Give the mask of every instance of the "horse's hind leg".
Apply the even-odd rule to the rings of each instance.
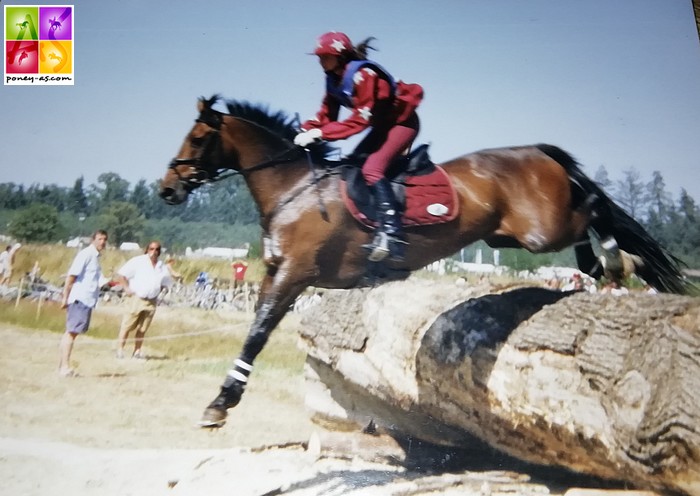
[[[603,269],[599,260],[596,256],[592,248],[589,236],[588,236],[587,232],[584,237],[574,245],[574,249],[578,267],[581,271],[587,274],[596,280],[600,279],[603,274]]]
[[[617,241],[614,236],[614,226],[612,213],[609,206],[601,198],[597,198],[593,204],[593,219],[591,223],[592,228],[600,239],[602,271],[605,276],[619,283],[624,277],[624,273],[623,258]]]

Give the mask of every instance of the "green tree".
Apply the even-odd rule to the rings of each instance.
[[[150,217],[149,212],[150,196],[150,192],[145,180],[146,179],[142,179],[137,182],[132,191],[129,198],[129,201],[136,206],[141,213],[146,217]]]
[[[180,217],[181,213],[188,207],[186,205],[168,205],[159,197],[160,185],[160,179],[152,182],[148,185],[149,199],[146,211],[146,216],[150,219],[156,219]]]
[[[57,209],[50,205],[34,203],[27,207],[18,211],[11,222],[9,227],[9,231],[11,235],[24,242],[31,242],[44,243],[56,241],[65,235],[65,229],[60,223]]]
[[[646,192],[644,183],[641,181],[639,172],[633,168],[623,171],[624,179],[617,182],[616,195],[617,199],[632,217],[636,218],[643,212],[643,208],[646,202]]]
[[[34,184],[28,189],[27,193],[30,203],[40,203],[50,205],[56,208],[60,212],[65,211],[67,200],[67,194],[65,189],[54,184],[44,185]]]
[[[101,216],[101,223],[109,234],[111,241],[118,245],[125,241],[133,241],[140,240],[142,236],[145,223],[145,219],[140,213],[136,206],[127,202],[112,202],[104,211]]]
[[[15,210],[27,206],[28,204],[26,193],[23,185],[17,185],[13,183],[4,183],[0,185],[0,208]]]
[[[665,182],[662,175],[659,171],[653,171],[652,180],[647,185],[647,192],[650,209],[654,211],[662,220],[667,218],[672,202],[669,194],[666,190]]]
[[[74,185],[68,194],[67,209],[75,213],[87,215],[89,213],[88,206],[88,200],[84,190],[84,177],[80,176],[75,182]]]
[[[604,191],[608,192],[612,186],[612,182],[609,177],[607,170],[604,165],[601,165],[596,171],[594,176],[594,180]]]
[[[110,172],[99,175],[97,180],[99,185],[94,185],[92,192],[95,198],[98,210],[107,208],[114,202],[124,202],[128,201],[129,182],[115,173]]]

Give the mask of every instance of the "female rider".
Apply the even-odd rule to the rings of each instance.
[[[423,97],[423,89],[418,85],[395,81],[389,73],[378,64],[366,59],[372,38],[368,38],[355,48],[346,34],[338,32],[329,32],[320,36],[314,54],[318,56],[320,64],[326,75],[326,93],[321,106],[315,117],[302,124],[302,131],[295,137],[294,144],[304,147],[318,140],[331,141],[345,139],[371,127],[371,130],[354,151],[355,154],[370,154],[362,167],[363,176],[374,197],[378,216],[374,239],[369,248],[371,261],[380,261],[388,256],[391,261],[402,261],[405,242],[402,235],[401,218],[390,183],[385,174],[393,159],[408,150],[419,130],[419,120],[415,111]],[[351,113],[344,121],[338,121],[340,106],[351,109]]]

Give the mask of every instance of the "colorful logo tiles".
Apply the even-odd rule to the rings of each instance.
[[[4,41],[5,56],[4,85],[74,85],[74,36],[75,30],[74,5],[62,6],[24,5],[20,6],[4,5],[5,30]]]

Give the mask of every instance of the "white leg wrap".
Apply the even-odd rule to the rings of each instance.
[[[234,369],[232,369],[228,371],[228,375],[236,380],[240,382],[247,383],[248,379],[248,377],[240,372]]]
[[[618,247],[618,245],[616,241],[612,236],[601,242],[601,247],[606,250],[612,250]]]
[[[249,372],[253,370],[253,366],[239,359],[234,360],[234,365],[240,368]]]

